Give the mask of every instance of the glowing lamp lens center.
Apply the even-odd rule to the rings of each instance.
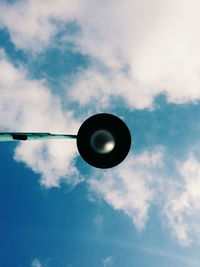
[[[99,153],[100,154],[105,154],[110,153],[113,149],[115,145],[115,140],[112,134],[109,132],[105,130],[98,130],[92,134],[90,141],[90,143],[95,152]]]

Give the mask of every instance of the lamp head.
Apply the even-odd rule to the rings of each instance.
[[[104,113],[100,113],[93,116],[87,119],[81,126],[78,132],[77,139],[77,146],[80,154],[85,161],[89,164],[95,167],[100,168],[110,168],[115,166],[122,162],[127,155],[130,149],[131,143],[131,137],[129,129],[123,121],[117,117],[111,114]]]

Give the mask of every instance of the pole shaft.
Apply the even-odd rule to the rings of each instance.
[[[35,140],[40,140],[57,139],[75,139],[78,137],[75,135],[60,134],[42,133],[37,133],[31,132],[33,133],[21,132],[0,132],[0,142],[3,141],[18,141]]]

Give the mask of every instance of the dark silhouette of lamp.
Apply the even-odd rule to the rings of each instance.
[[[81,126],[78,132],[77,139],[77,146],[80,154],[85,161],[89,164],[95,167],[100,168],[109,168],[113,167],[117,165],[123,161],[127,155],[130,149],[131,143],[131,136],[128,128],[122,120],[115,116],[110,114],[102,113],[93,116],[87,119]]]
[[[113,167],[117,165],[123,161],[127,155],[130,149],[131,143],[131,137],[130,132],[128,128],[124,122],[119,118],[111,114],[104,113],[100,113],[93,116],[84,121],[79,130],[77,135],[72,135],[44,133],[3,132],[0,132],[0,141],[22,141],[31,140],[54,139],[77,139],[77,147],[80,154],[83,159],[89,164],[95,167],[100,168],[109,168]]]

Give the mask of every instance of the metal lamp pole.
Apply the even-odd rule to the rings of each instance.
[[[35,140],[53,139],[76,139],[77,135],[58,134],[45,133],[27,132],[0,132],[0,142],[3,141],[18,141]]]

